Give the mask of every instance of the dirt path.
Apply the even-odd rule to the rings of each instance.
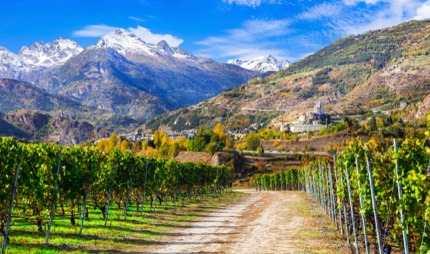
[[[159,246],[155,245],[149,250],[144,253],[239,253],[249,254],[256,253],[349,253],[344,240],[340,239],[335,231],[335,227],[323,213],[319,207],[312,201],[308,195],[302,192],[256,192],[252,190],[240,190],[247,193],[246,198],[227,207],[220,209],[214,209],[205,214],[188,228],[179,230],[168,236],[162,238]]]

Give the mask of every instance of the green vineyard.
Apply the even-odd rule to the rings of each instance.
[[[69,216],[71,226],[79,226],[79,236],[85,233],[85,221],[95,213],[102,216],[105,228],[111,218],[113,204],[118,207],[115,211],[115,216],[118,217],[119,208],[123,209],[121,220],[126,221],[129,214],[144,216],[143,211],[155,210],[157,205],[175,205],[182,204],[187,200],[206,194],[220,193],[231,186],[232,176],[230,168],[189,162],[182,163],[171,160],[159,159],[137,156],[131,153],[114,150],[109,153],[101,152],[93,147],[71,146],[61,146],[50,144],[26,144],[20,143],[10,138],[0,138],[0,212],[0,225],[4,238],[2,251],[4,254],[6,246],[13,238],[13,225],[18,225],[22,222],[34,224],[38,234],[46,234],[45,244],[48,244],[51,230],[55,225],[55,215]]]
[[[385,151],[372,140],[367,143],[363,143],[358,139],[351,142],[346,149],[330,158],[319,158],[307,164],[303,169],[282,171],[255,176],[254,183],[257,190],[303,190],[312,195],[334,222],[341,234],[345,236],[354,253],[389,253],[393,251],[407,253],[430,253],[430,178],[429,149],[422,140],[405,139],[399,148],[396,139],[394,144],[389,150]]]

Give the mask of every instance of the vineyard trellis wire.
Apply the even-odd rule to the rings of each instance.
[[[198,163],[187,162],[183,163],[171,160],[138,156],[129,152],[122,152],[115,150],[109,153],[102,152],[93,147],[73,146],[63,146],[51,144],[27,144],[21,143],[11,138],[0,138],[0,185],[4,186],[0,190],[0,231],[4,238],[2,249],[4,254],[8,240],[8,222],[12,215],[11,209],[14,199],[20,206],[19,214],[30,220],[35,220],[38,232],[43,233],[43,221],[49,218],[48,229],[46,233],[46,244],[48,244],[50,230],[55,212],[65,215],[65,210],[69,211],[71,225],[75,225],[75,213],[77,208],[80,220],[79,236],[83,233],[84,222],[88,215],[87,203],[90,199],[94,207],[100,211],[107,227],[108,216],[111,203],[115,203],[119,206],[124,205],[124,220],[126,220],[130,201],[134,198],[137,212],[143,213],[145,198],[150,199],[150,210],[155,210],[157,202],[167,204],[168,198],[176,204],[178,196],[187,194],[191,198],[214,193],[219,194],[231,187],[232,179],[232,169],[224,166],[214,166]],[[16,189],[16,196],[12,195],[16,183],[19,178],[19,185]],[[19,166],[19,175],[15,174]]]
[[[312,196],[330,217],[347,239],[353,252],[359,253],[364,252],[389,253],[394,249],[407,253],[430,253],[430,231],[428,225],[430,221],[430,198],[429,149],[422,140],[412,139],[405,139],[399,147],[396,138],[391,148],[384,152],[373,139],[364,144],[359,138],[348,144],[347,148],[332,157],[320,157],[310,162],[301,169],[289,169],[268,174],[262,174],[254,176],[254,185],[257,190],[304,190]]]

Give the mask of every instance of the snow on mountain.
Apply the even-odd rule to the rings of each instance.
[[[96,45],[97,47],[104,48],[111,48],[113,49],[122,55],[126,56],[129,54],[140,54],[145,53],[150,55],[154,55],[150,48],[148,44],[134,34],[123,29],[120,29],[115,32],[110,33],[100,38]]]
[[[113,49],[125,57],[140,55],[159,56],[169,56],[181,59],[195,59],[195,57],[187,53],[183,50],[179,48],[174,47],[170,47],[166,41],[162,40],[156,44],[146,43],[143,38],[139,37],[133,33],[124,29],[119,29],[100,38],[96,45],[97,47],[104,48],[109,48]]]
[[[291,62],[285,59],[286,60],[284,60],[279,63],[280,69],[283,69],[288,68],[291,64]]]
[[[19,56],[9,51],[5,48],[4,47],[0,47],[0,77],[18,78],[21,72],[26,71],[29,69],[26,65],[19,57]]]
[[[11,78],[35,83],[44,73],[49,73],[52,69],[64,65],[67,61],[81,53],[84,49],[72,40],[65,39],[61,38],[49,43],[37,42],[28,47],[23,45],[18,54],[11,52],[5,48],[0,47],[0,78]],[[139,62],[143,60],[142,56],[151,56],[153,60],[159,60],[162,58],[175,58],[182,61],[183,60],[196,62],[204,58],[192,55],[177,47],[170,47],[166,41],[161,41],[156,44],[147,43],[141,38],[129,31],[123,29],[119,29],[100,38],[96,45],[88,47],[88,49],[95,48],[110,48],[132,61]]]
[[[17,55],[3,48],[0,49],[0,78],[8,78],[28,82],[53,94],[65,96],[85,105],[141,119],[147,119],[171,109],[187,106],[205,100],[222,92],[245,82],[258,73],[228,64],[217,62],[211,59],[192,55],[177,47],[172,47],[164,40],[154,44],[145,42],[145,38],[141,38],[128,30],[121,29],[101,37],[96,45],[90,46],[83,50],[73,41],[62,39],[49,43],[36,42],[29,47],[23,47]]]
[[[83,48],[79,46],[76,42],[66,39],[60,38],[50,43],[36,42],[29,47],[23,46],[18,54],[12,52],[3,47],[0,47],[0,78],[6,78],[17,79],[19,80],[33,82],[39,78],[44,72],[52,70],[53,68],[61,66],[70,59],[83,51]]]
[[[270,71],[278,71],[281,69],[287,68],[290,64],[291,63],[287,60],[281,61],[280,62],[274,57],[270,55],[267,57],[262,56],[249,60],[247,60],[235,59],[227,61],[227,63],[237,65],[242,67],[243,68],[256,71],[262,73]]]
[[[83,48],[79,46],[76,42],[66,39],[60,38],[50,43],[36,42],[29,47],[22,47],[18,55],[19,59],[26,64],[29,65],[48,67],[58,66],[64,64],[66,61],[82,52]]]

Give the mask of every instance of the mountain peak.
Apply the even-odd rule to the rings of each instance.
[[[164,40],[162,40],[156,44],[148,43],[146,42],[135,34],[127,30],[120,29],[112,33],[110,33],[104,36],[97,42],[96,46],[102,48],[111,48],[113,49],[125,57],[129,57],[146,55],[153,56],[165,56],[178,58],[185,59],[192,59],[196,58],[191,56],[182,50],[178,48],[173,48]]]
[[[162,40],[156,44],[159,46],[162,47],[170,47],[168,43],[164,40]]]
[[[262,73],[270,71],[278,71],[281,69],[287,68],[289,66],[290,62],[286,60],[280,62],[274,57],[270,54],[269,56],[265,57],[266,56],[261,56],[248,60],[235,59],[227,61],[227,63],[232,64],[234,64],[242,67],[243,68],[251,70],[258,71]]]
[[[49,67],[61,65],[71,58],[77,55],[84,50],[79,46],[77,42],[67,39],[61,37],[50,43],[45,43],[42,41],[33,43],[30,47],[23,46],[19,52],[18,56],[25,64],[45,67]]]
[[[111,48],[115,50],[119,53],[124,56],[136,54],[141,54],[143,53],[153,55],[150,49],[148,44],[136,35],[133,33],[124,29],[119,29],[114,32],[106,35],[100,38],[96,45],[97,47],[104,48]]]
[[[119,29],[115,31],[115,35],[120,36],[125,35],[123,34],[127,34],[126,30],[121,28],[122,29]]]
[[[158,52],[160,53],[164,53],[168,55],[174,55],[176,53],[174,49],[173,50],[165,40],[161,40],[161,41],[157,43],[158,48]]]

